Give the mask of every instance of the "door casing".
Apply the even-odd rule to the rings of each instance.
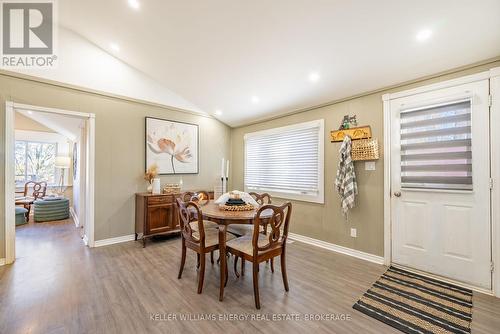
[[[85,187],[86,191],[85,200],[85,219],[84,226],[85,230],[84,243],[90,247],[94,247],[94,210],[95,168],[95,114],[64,110],[23,104],[7,101],[5,108],[5,140],[4,144],[5,156],[5,180],[4,205],[5,211],[4,215],[5,231],[5,264],[12,264],[15,260],[15,204],[14,197],[15,193],[14,172],[14,116],[16,110],[27,110],[34,111],[79,117],[87,121],[86,160],[86,170]]]
[[[420,87],[395,93],[383,95],[384,115],[384,264],[390,266],[392,261],[391,206],[391,196],[392,192],[391,181],[391,131],[392,127],[391,118],[391,110],[390,101],[394,99],[437,90],[483,80],[490,80],[490,93],[491,97],[490,118],[490,134],[491,176],[494,185],[492,189],[491,198],[491,226],[492,232],[491,237],[492,257],[493,263],[500,267],[500,191],[499,186],[495,184],[500,182],[500,134],[495,131],[493,124],[500,124],[500,68],[493,68],[493,69],[475,74]],[[500,297],[500,277],[498,267],[492,272],[492,290],[487,290],[471,287],[473,290]]]

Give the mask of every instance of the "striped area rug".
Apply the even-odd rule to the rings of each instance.
[[[353,308],[367,315],[385,323],[406,333],[471,333],[470,329],[472,317],[472,291],[433,279],[428,278],[399,269],[390,267],[360,299],[354,304]]]

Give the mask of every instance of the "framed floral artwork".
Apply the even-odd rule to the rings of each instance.
[[[150,117],[146,117],[145,123],[146,137],[146,158],[145,169],[155,164],[158,166],[158,171],[160,175],[173,174],[197,174],[199,171],[199,130],[198,125]]]

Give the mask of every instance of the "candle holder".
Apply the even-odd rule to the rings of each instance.
[[[226,176],[225,180],[226,182],[226,189],[228,185],[228,179],[230,179]],[[227,188],[226,191],[224,192],[227,192]]]
[[[221,194],[222,196],[225,192],[224,191],[224,177],[221,177]]]

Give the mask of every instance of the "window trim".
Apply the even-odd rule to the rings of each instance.
[[[325,154],[324,149],[325,145],[324,118],[312,121],[304,122],[295,124],[248,133],[244,135],[244,191],[248,192],[252,191],[257,192],[267,192],[272,196],[277,198],[324,204],[324,164]],[[319,157],[318,160],[318,195],[297,194],[267,190],[265,188],[259,189],[248,188],[246,184],[247,149],[247,139],[266,135],[278,134],[289,131],[313,128],[314,127],[319,127],[318,146]]]

